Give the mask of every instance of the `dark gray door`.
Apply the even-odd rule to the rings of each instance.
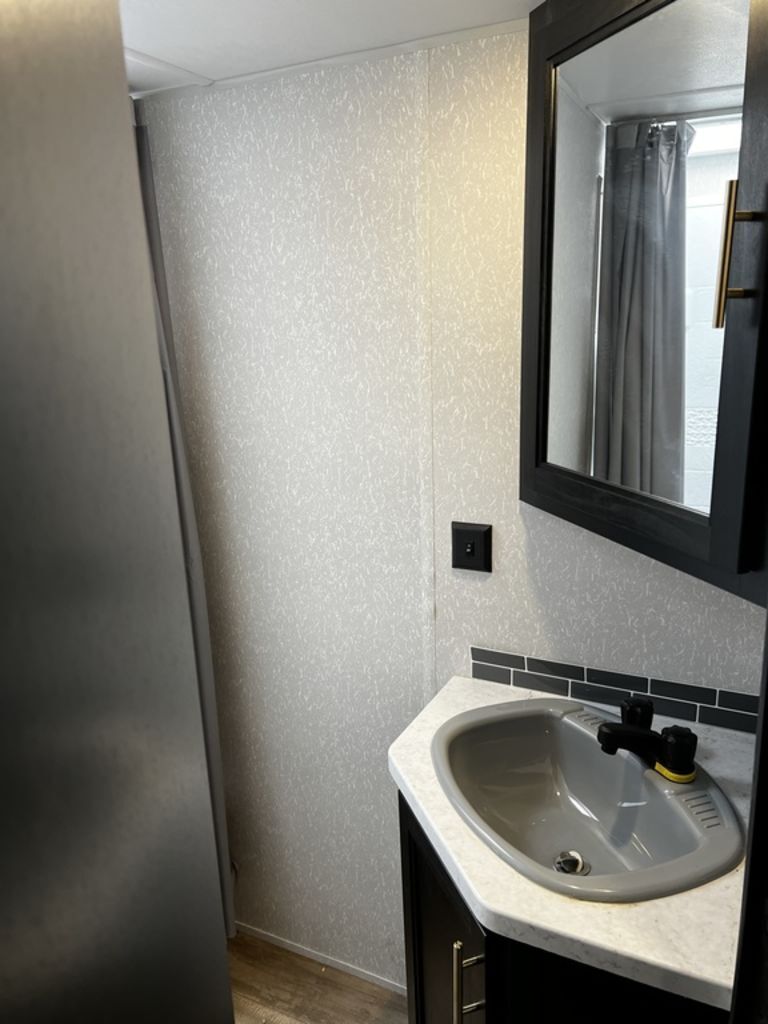
[[[97,0],[0,4],[0,572],[0,1021],[29,1022],[226,1024],[232,1020],[223,918],[182,543],[116,4]]]

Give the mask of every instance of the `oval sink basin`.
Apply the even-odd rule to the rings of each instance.
[[[619,721],[615,716],[575,701],[535,699],[466,711],[443,724],[432,741],[432,758],[442,787],[462,817],[495,852],[529,879],[554,891],[585,900],[625,902],[653,899],[696,887],[730,870],[740,861],[743,849],[742,828],[730,803],[711,777],[698,766],[696,781],[684,785],[668,782],[633,754],[621,751],[613,757],[602,752],[595,734],[603,721]]]

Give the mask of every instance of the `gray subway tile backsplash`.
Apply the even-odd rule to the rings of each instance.
[[[473,678],[539,690],[559,696],[618,706],[631,694],[651,696],[657,714],[687,722],[694,722],[747,732],[756,733],[758,702],[757,695],[699,685],[685,684],[608,670],[576,665],[547,658],[496,651],[489,648],[472,646],[471,651]]]
[[[577,680],[584,679],[584,668],[578,666],[547,660],[527,657],[527,670],[540,673],[547,675]]]
[[[619,706],[629,696],[631,692],[612,687],[606,687],[590,683],[576,681],[571,684],[571,696],[578,699]]]
[[[471,647],[471,657],[472,661],[505,666],[510,668],[525,669],[525,660],[523,656],[519,655],[493,651],[482,648]]]
[[[698,705],[694,703],[652,695],[651,698],[653,702],[655,713],[687,721],[696,721]]]
[[[745,732],[755,733],[757,725],[757,716],[704,705],[700,705],[698,721],[704,724],[713,725]]]
[[[720,690],[719,695],[718,704],[721,707],[733,710],[757,714],[759,706],[759,697],[752,694],[747,694],[731,691]]]
[[[514,670],[514,685],[520,687],[531,688],[563,696],[568,696],[569,684],[568,680],[525,671]]]
[[[586,676],[587,681],[601,685],[642,693],[648,691],[648,679],[644,677],[603,670],[588,668]]]
[[[685,699],[700,704],[716,705],[717,701],[717,692],[714,688],[670,682],[656,679],[651,679],[650,695],[655,695]]]
[[[473,663],[472,668],[472,673],[473,677],[499,683],[510,684],[511,680],[511,673],[510,669],[501,666],[481,663]]]

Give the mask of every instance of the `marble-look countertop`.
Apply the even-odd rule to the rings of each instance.
[[[432,762],[430,745],[436,728],[455,715],[472,708],[551,695],[477,680],[453,677],[389,748],[390,772],[475,918],[490,931],[635,980],[722,1008],[730,1006],[738,936],[743,878],[743,863],[729,873],[698,888],[664,898],[628,904],[590,902],[567,897],[536,885],[498,857],[465,823],[442,790]],[[753,766],[754,737],[698,724],[699,743],[696,760],[714,777],[746,823]],[[659,727],[672,722],[658,715]]]

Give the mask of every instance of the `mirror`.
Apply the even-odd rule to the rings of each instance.
[[[546,462],[709,515],[711,502],[724,330],[712,326],[727,181],[738,177],[749,8],[748,0],[675,0],[556,67],[549,369]]]

